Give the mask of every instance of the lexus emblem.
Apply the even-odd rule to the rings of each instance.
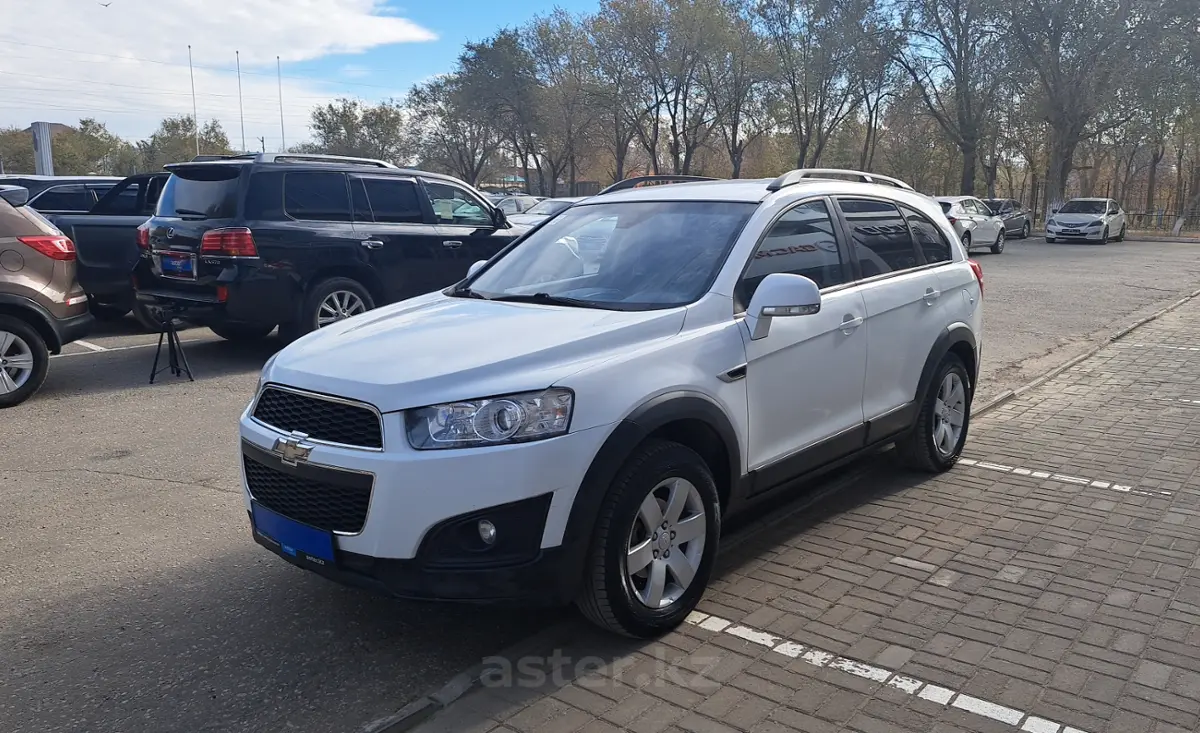
[[[280,456],[283,463],[294,467],[300,462],[307,460],[314,446],[303,442],[308,438],[307,434],[293,431],[289,437],[276,439],[272,450]]]
[[[169,239],[174,237],[175,233],[175,232],[174,228],[168,228],[166,233],[166,237]]]

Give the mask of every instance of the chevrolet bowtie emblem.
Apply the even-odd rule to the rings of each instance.
[[[293,431],[289,437],[276,439],[272,450],[281,457],[283,463],[295,467],[299,462],[307,460],[314,446],[303,442],[308,438],[307,434]]]

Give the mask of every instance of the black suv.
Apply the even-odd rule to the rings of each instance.
[[[207,326],[227,340],[260,339],[278,326],[287,340],[374,307],[440,289],[463,279],[472,263],[490,258],[527,229],[509,224],[503,213],[472,187],[449,176],[398,168],[382,161],[315,155],[257,154],[165,166],[172,174],[162,190],[155,215],[138,229],[141,257],[134,276],[139,301],[170,308],[181,318]]]

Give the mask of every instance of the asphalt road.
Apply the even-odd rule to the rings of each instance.
[[[0,731],[25,731],[354,731],[556,618],[558,614],[397,603],[342,588],[287,565],[252,544],[238,486],[236,420],[254,389],[258,369],[277,345],[272,339],[252,349],[223,342],[202,328],[181,333],[198,380],[193,384],[163,374],[158,385],[147,385],[155,336],[137,333],[132,321],[104,327],[54,360],[44,391],[23,406],[0,413],[0,675]],[[1013,240],[1004,255],[976,254],[985,269],[986,341],[981,397],[1015,386],[1087,349],[1095,340],[1200,286],[1200,244],[1124,242],[1101,247]]]

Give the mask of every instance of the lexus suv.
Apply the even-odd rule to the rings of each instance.
[[[827,179],[802,169],[773,180],[712,181],[607,190],[565,210],[471,271],[456,285],[332,324],[285,347],[265,365],[254,397],[239,421],[244,500],[255,541],[285,560],[330,578],[401,597],[466,601],[577,605],[600,626],[640,638],[678,625],[697,604],[710,577],[725,519],[881,445],[894,444],[905,465],[937,473],[953,467],[966,441],[982,346],[982,271],[967,255],[937,203],[903,185]],[[590,258],[581,257],[578,233],[606,237]]]
[[[508,224],[503,213],[467,184],[443,175],[397,168],[381,161],[318,155],[252,154],[167,165],[171,175],[160,193],[155,214],[137,230],[141,254],[133,276],[138,301],[208,327],[227,340],[258,340],[278,327],[286,340],[385,304],[443,288],[461,279],[473,261],[490,258],[526,229]]]
[[[39,213],[28,206],[29,192],[25,187],[0,185],[0,408],[12,407],[25,401],[39,389],[47,376],[50,353],[58,354],[63,346],[86,335],[92,324],[85,293],[76,280],[76,252],[73,242]]]

